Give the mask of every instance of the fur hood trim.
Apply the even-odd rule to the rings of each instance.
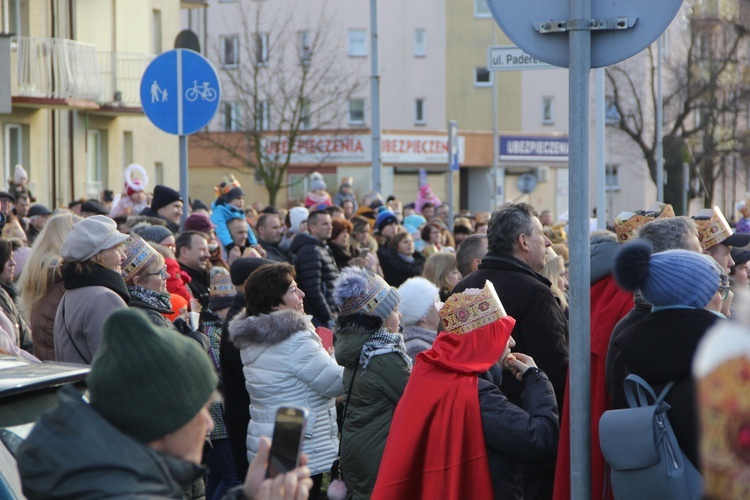
[[[252,344],[259,345],[275,345],[289,338],[295,333],[306,330],[314,331],[310,317],[293,310],[283,310],[258,316],[248,317],[244,311],[238,314],[230,323],[228,328],[231,340],[240,351],[245,347]]]

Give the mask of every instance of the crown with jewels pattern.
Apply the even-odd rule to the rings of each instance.
[[[455,293],[448,298],[439,312],[443,327],[443,331],[454,334],[463,335],[501,319],[507,315],[491,281],[486,281],[483,289],[467,289],[460,293]]]
[[[649,222],[658,219],[675,217],[674,208],[669,204],[660,205],[645,211],[639,211],[634,213],[622,212],[615,220],[615,230],[620,244],[636,238],[638,229]]]

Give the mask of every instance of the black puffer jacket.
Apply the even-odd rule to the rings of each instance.
[[[558,413],[553,389],[546,375],[540,370],[529,370],[523,379],[522,409],[510,403],[498,386],[501,382],[500,371],[496,364],[495,369],[484,373],[478,378],[479,403],[495,499],[523,499],[522,476],[522,464],[547,461],[555,458],[559,436]]]
[[[386,247],[380,246],[377,253],[383,272],[385,281],[390,285],[394,287],[398,287],[410,277],[421,276],[426,258],[419,252],[413,253],[414,261],[409,262],[400,257],[397,252]]]
[[[291,245],[291,251],[294,256],[294,262],[296,273],[296,280],[299,287],[305,294],[304,304],[306,313],[312,315],[316,326],[328,325],[333,317],[332,311],[336,310],[333,298],[333,284],[338,275],[337,266],[327,243],[305,233],[301,233],[294,238]]]

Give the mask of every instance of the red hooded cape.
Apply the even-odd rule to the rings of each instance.
[[[590,355],[591,369],[590,381],[591,387],[590,421],[591,427],[591,463],[592,499],[611,499],[612,495],[606,479],[606,466],[600,447],[598,428],[600,419],[604,412],[611,408],[611,401],[606,389],[606,356],[612,331],[616,325],[634,306],[633,294],[618,288],[612,275],[608,275],[591,285],[590,304],[590,314],[591,328],[590,335],[591,351]],[[556,466],[553,500],[570,500],[570,425],[569,378],[568,378],[561,417],[560,436]]]
[[[394,414],[372,499],[445,499],[494,498],[479,405],[477,376],[486,371],[502,356],[515,323],[514,318],[506,317],[464,335],[458,335],[441,332],[434,342],[432,348],[417,355],[414,369]]]

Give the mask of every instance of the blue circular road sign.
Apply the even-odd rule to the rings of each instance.
[[[207,125],[213,117],[219,107],[221,92],[218,76],[210,62],[197,52],[183,49],[176,49],[164,53],[155,58],[146,69],[142,78],[140,88],[141,103],[145,113],[152,123],[165,132],[177,135],[188,135],[196,132]]]

